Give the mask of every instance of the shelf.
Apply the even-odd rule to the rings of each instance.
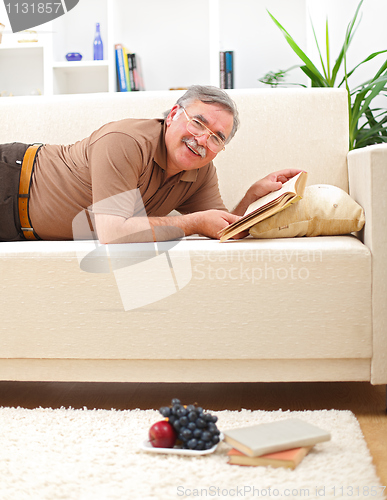
[[[52,67],[56,70],[65,70],[72,71],[103,68],[108,68],[109,64],[108,61],[103,60],[101,61],[86,61],[80,60],[82,61],[70,61],[54,62]]]
[[[90,61],[68,61],[56,62],[52,65],[53,71],[53,88],[54,94],[92,93],[97,92],[107,92],[109,89],[108,81],[109,75],[109,64],[107,60],[97,61]]]
[[[18,42],[10,44],[1,43],[0,46],[0,51],[9,50],[16,50],[14,49],[23,50],[28,50],[35,49],[37,48],[42,49],[44,46],[42,42],[29,42],[17,43]]]

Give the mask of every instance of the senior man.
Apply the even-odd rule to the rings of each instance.
[[[283,182],[297,174],[299,170],[284,170],[270,174],[252,185],[232,213],[228,212],[219,193],[217,176],[213,161],[235,134],[239,123],[238,114],[235,104],[225,92],[216,87],[192,86],[176,103],[163,119],[125,119],[106,124],[86,138],[71,145],[32,145],[17,143],[0,145],[0,241],[13,241],[26,239],[73,240],[73,219],[84,210],[91,212],[98,239],[103,243],[136,241],[135,235],[146,235],[150,228],[154,239],[166,239],[165,234],[184,236],[199,234],[217,239],[219,231],[239,218],[253,201],[281,187]],[[181,215],[167,216],[173,210],[177,210]],[[165,228],[175,229],[160,236]]]

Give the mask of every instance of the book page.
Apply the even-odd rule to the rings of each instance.
[[[263,208],[267,205],[271,204],[285,194],[297,194],[297,183],[299,179],[305,172],[301,172],[293,177],[288,181],[284,183],[280,189],[272,192],[266,195],[252,203],[247,209],[244,215],[245,216],[261,208]]]

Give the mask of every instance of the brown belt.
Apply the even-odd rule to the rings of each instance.
[[[29,240],[35,240],[40,239],[32,227],[29,215],[29,206],[30,186],[32,174],[34,167],[36,155],[42,144],[34,144],[29,146],[24,156],[22,164],[19,185],[19,191],[18,200],[19,216],[21,225],[21,229],[25,238]]]

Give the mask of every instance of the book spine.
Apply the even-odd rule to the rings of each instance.
[[[125,47],[123,47],[123,57],[124,63],[125,75],[127,86],[128,91],[130,91],[132,90],[129,73],[128,57],[128,53]]]
[[[226,52],[222,51],[219,53],[220,61],[220,88],[222,89],[226,89],[226,68],[225,53]]]
[[[144,91],[145,89],[142,71],[141,62],[141,58],[135,53],[132,54],[133,70],[133,76],[136,90],[140,91]]]
[[[129,53],[128,54],[128,55],[129,76],[131,88],[134,92],[135,91],[139,90],[137,85],[136,84],[134,73],[135,69],[135,54]]]
[[[144,79],[142,70],[141,59],[138,55],[135,55],[136,67],[135,75],[136,75],[138,82],[138,87],[140,91],[144,91],[145,89]]]
[[[234,87],[234,56],[233,51],[226,51],[225,55],[226,77],[226,89],[233,89]]]
[[[123,52],[122,45],[118,44],[115,47],[116,61],[117,81],[118,85],[117,86],[117,90],[120,92],[126,92],[128,91],[126,79]]]

